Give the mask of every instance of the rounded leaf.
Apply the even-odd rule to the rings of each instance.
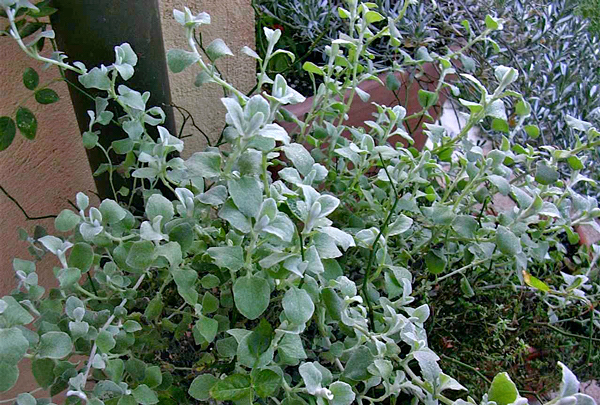
[[[108,353],[116,346],[116,342],[112,334],[105,330],[99,333],[97,337],[96,342],[98,349],[103,353]]]
[[[565,365],[561,361],[556,363],[561,367],[562,371],[562,376],[559,397],[564,397],[574,395],[579,392],[580,383],[577,378],[571,370]]]
[[[17,405],[36,405],[36,400],[34,396],[29,393],[22,393],[17,396]]]
[[[538,138],[540,134],[540,130],[538,126],[534,125],[526,125],[525,124],[524,129],[528,136],[534,139]]]
[[[37,121],[33,113],[28,109],[24,107],[19,107],[16,113],[16,123],[18,128],[20,132],[26,139],[30,140],[34,140],[37,130]]]
[[[511,256],[513,256],[521,252],[522,250],[520,239],[510,230],[503,226],[499,226],[497,230],[496,239],[496,244],[501,252]]]
[[[81,217],[76,213],[68,209],[64,209],[66,210],[61,211],[57,218],[55,220],[55,227],[58,231],[63,232],[68,232],[75,228],[81,221]]]
[[[294,287],[291,287],[286,293],[282,301],[282,303],[286,317],[293,323],[297,325],[302,325],[311,319],[315,309],[314,304],[309,295],[305,290]]]
[[[278,389],[281,384],[281,376],[274,371],[269,369],[264,369],[259,372],[256,376],[254,380],[254,387],[256,392],[258,396],[262,398],[266,398],[272,395]]]
[[[257,319],[268,307],[270,298],[270,289],[267,280],[256,276],[248,276],[237,279],[233,287],[234,300],[237,309],[242,315],[251,320]]]
[[[329,388],[334,397],[330,402],[330,404],[335,405],[348,405],[352,404],[355,398],[355,394],[350,385],[344,382],[336,381],[329,386]]]
[[[574,170],[580,170],[584,169],[584,166],[581,160],[576,156],[570,156],[568,159],[567,157],[567,161],[570,167]]]
[[[446,265],[446,260],[443,253],[435,250],[430,250],[425,257],[425,261],[428,271],[433,274],[438,274],[442,273],[445,269]]]
[[[51,104],[56,102],[60,99],[58,95],[54,90],[47,88],[43,89],[42,89],[35,92],[35,98],[38,103],[43,104]]]
[[[438,100],[438,94],[436,93],[421,89],[418,92],[418,100],[420,104],[423,108],[428,108],[433,106]]]
[[[17,364],[22,358],[29,347],[29,343],[19,328],[13,327],[14,328],[0,329],[0,362],[11,364]]]
[[[219,380],[211,374],[202,374],[194,379],[188,391],[189,395],[195,399],[201,401],[207,401],[210,397],[210,390],[215,384]]]
[[[142,326],[136,321],[132,320],[128,320],[124,323],[123,328],[124,330],[129,333],[133,333],[142,330]]]
[[[263,200],[261,187],[257,180],[252,177],[241,177],[243,178],[229,180],[228,183],[229,192],[236,206],[242,213],[248,217],[254,217],[258,214]]]
[[[132,395],[125,395],[120,398],[117,404],[118,405],[137,405],[137,401],[135,399]]]
[[[14,139],[16,132],[16,126],[14,122],[11,117],[6,116],[2,116],[4,117],[0,117],[0,151],[7,149],[11,144]]]
[[[82,136],[82,140],[83,144],[86,149],[91,149],[97,146],[99,138],[99,137],[96,132],[85,131]]]
[[[210,393],[213,398],[220,401],[229,401],[239,399],[244,397],[251,391],[251,382],[248,376],[240,374],[233,374],[218,382],[211,387]]]
[[[69,257],[67,261],[69,267],[77,268],[83,272],[85,272],[90,269],[94,259],[94,255],[92,247],[88,244],[84,242],[80,242],[75,244],[71,250]]]
[[[178,49],[172,49],[167,52],[167,63],[170,70],[174,73],[179,73],[198,60],[198,55],[195,53],[182,50]]]
[[[38,353],[39,357],[44,358],[60,359],[68,355],[72,350],[72,343],[69,335],[63,332],[51,331],[41,336],[39,349]]]
[[[302,68],[307,72],[323,76],[324,74],[323,70],[319,67],[313,63],[308,61],[303,64]]]
[[[145,310],[144,315],[148,320],[153,320],[157,318],[162,312],[163,306],[162,295],[158,294],[148,303]]]
[[[507,405],[512,403],[518,398],[519,394],[516,386],[507,373],[503,372],[496,375],[493,380],[488,393],[488,397],[489,401],[494,401],[498,405]]]
[[[139,381],[143,381],[146,376],[147,365],[142,361],[134,358],[130,358],[125,364],[125,371],[130,374],[133,379]]]
[[[19,368],[15,365],[3,362],[0,362],[0,376],[3,376],[0,379],[0,392],[4,392],[7,391],[13,387],[17,381],[19,376]]]
[[[136,269],[145,269],[151,265],[154,260],[155,256],[155,246],[153,242],[149,241],[138,241],[133,244],[128,254],[126,261],[127,265],[128,265]]]
[[[153,405],[159,402],[158,398],[155,392],[146,385],[142,384],[132,391],[132,394],[138,404],[147,405]]]
[[[146,373],[145,378],[143,382],[145,384],[149,387],[153,389],[158,389],[162,382],[162,374],[159,366],[151,366],[146,369]]]
[[[116,202],[110,199],[106,199],[100,204],[99,209],[102,215],[103,220],[105,220],[110,224],[114,224],[119,222],[126,217],[127,211],[123,208]]]
[[[537,162],[536,167],[535,180],[539,183],[543,185],[550,185],[555,183],[559,178],[559,174],[557,170],[543,161]]]
[[[35,90],[39,83],[39,75],[33,68],[29,67],[24,71],[23,76],[23,83],[26,88],[30,90]]]
[[[206,49],[206,53],[211,61],[214,61],[221,57],[226,56],[233,56],[232,52],[222,39],[218,38],[210,43]]]
[[[145,211],[148,218],[151,221],[156,217],[160,215],[163,219],[162,218],[163,223],[170,221],[174,215],[174,210],[172,202],[166,198],[159,194],[154,194],[149,197],[146,206]]]
[[[56,378],[54,372],[55,364],[54,360],[50,359],[36,359],[32,362],[31,367],[32,373],[36,381],[42,388],[46,389],[51,386],[54,382]]]

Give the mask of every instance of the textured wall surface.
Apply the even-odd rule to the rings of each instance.
[[[30,216],[40,216],[55,214],[69,207],[68,198],[73,202],[77,191],[95,190],[93,180],[74,115],[66,86],[62,81],[50,85],[62,97],[57,103],[49,105],[40,105],[32,98],[25,100],[24,105],[32,110],[38,119],[38,131],[35,141],[29,141],[17,134],[13,143],[8,149],[0,153],[0,185],[21,204]],[[58,77],[58,70],[41,71],[41,64],[28,58],[15,43],[3,37],[0,42],[0,115],[13,116],[17,105],[32,93],[24,87],[21,81],[21,75],[28,66],[35,68],[40,74],[40,85]],[[31,233],[35,224],[39,223],[47,227],[49,232],[54,232],[52,219],[37,221],[28,221],[16,205],[0,192],[0,231],[2,235],[0,246],[0,295],[6,295],[14,286],[14,279],[12,273],[12,257],[30,258],[26,243],[17,240],[17,227],[22,227]],[[49,254],[40,264],[44,270],[39,274],[41,284],[50,285],[55,281],[51,271],[53,263]]]
[[[38,133],[34,142],[26,140],[18,133],[11,147],[0,153],[0,185],[20,203],[30,216],[42,216],[57,213],[69,207],[68,198],[73,202],[78,191],[95,190],[95,187],[69,97],[66,85],[62,82],[51,85],[61,98],[58,103],[42,106],[32,98],[25,100],[24,105],[32,110],[38,119]],[[17,239],[17,228],[22,227],[31,234],[36,223],[46,227],[50,233],[54,233],[53,220],[28,221],[16,205],[0,192],[0,233],[2,237],[0,244],[0,297],[10,293],[16,284],[12,267],[12,259],[16,257],[27,259],[32,258],[27,251],[28,244]],[[15,43],[2,36],[0,41],[0,115],[13,115],[17,105],[32,93],[22,85],[21,76],[25,68],[31,66],[40,73],[40,84],[45,83],[58,76],[57,70],[41,71],[41,65],[24,55]],[[52,269],[59,262],[51,255],[47,255],[37,266],[40,284],[48,288],[57,285]],[[0,399],[13,397],[18,393],[35,388],[28,361],[24,361],[21,367],[21,377],[17,385],[11,391],[0,394]]]
[[[254,48],[255,39],[254,26],[254,13],[249,0],[164,0],[160,2],[163,19],[163,32],[166,50],[176,48],[189,50],[182,27],[174,21],[172,10],[176,8],[182,10],[185,5],[195,14],[204,11],[211,15],[211,24],[201,27],[204,45],[208,46],[215,38],[222,38],[235,55],[221,58],[216,63],[225,79],[241,90],[250,90],[255,84],[254,60],[239,52],[244,45]],[[218,139],[224,124],[225,109],[220,100],[223,95],[222,88],[210,83],[199,88],[192,85],[199,71],[199,67],[193,66],[181,73],[170,75],[170,84],[173,102],[189,110],[192,114],[197,125],[213,140]],[[191,126],[187,125],[183,134],[194,134],[186,140],[185,157],[196,151],[202,150],[206,145],[204,137]],[[180,115],[176,112],[178,126],[182,121]]]

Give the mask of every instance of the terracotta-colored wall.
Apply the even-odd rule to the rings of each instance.
[[[11,146],[0,154],[0,185],[21,204],[30,216],[41,216],[58,213],[69,206],[67,199],[73,201],[78,191],[96,190],[71,105],[66,85],[61,82],[51,86],[62,97],[58,103],[44,106],[37,104],[33,98],[27,100],[24,105],[31,109],[38,119],[38,134],[32,143],[18,134]],[[52,219],[28,221],[16,205],[0,192],[0,230],[2,237],[0,244],[0,297],[10,293],[16,284],[12,267],[12,259],[16,257],[27,259],[32,258],[27,251],[28,244],[17,239],[17,228],[22,227],[32,234],[35,224],[44,225],[50,233],[55,233]],[[28,66],[34,67],[40,74],[40,83],[46,83],[59,75],[56,70],[42,71],[37,63],[26,56],[12,40],[2,37],[0,44],[0,115],[13,115],[16,106],[31,93],[21,83],[21,75]],[[17,394],[35,388],[35,383],[30,373],[29,362],[24,362],[21,367],[21,377],[17,386],[10,391],[0,394],[0,399],[11,398]],[[57,285],[51,268],[59,262],[51,255],[47,255],[38,265],[39,282],[48,288]]]
[[[78,191],[96,190],[82,143],[66,85],[61,81],[51,86],[62,97],[57,103],[49,105],[40,105],[31,97],[23,104],[32,110],[38,119],[38,132],[35,141],[28,141],[18,133],[13,143],[8,149],[0,153],[0,185],[22,205],[30,216],[41,216],[58,213],[63,209],[69,207],[68,200],[74,201],[75,195]],[[0,115],[14,116],[16,105],[32,93],[23,86],[20,76],[28,66],[35,68],[40,74],[40,85],[58,77],[58,72],[54,69],[43,71],[40,64],[26,56],[13,40],[3,37],[0,41]],[[20,226],[32,232],[34,225],[39,223],[47,228],[49,232],[55,232],[52,219],[37,221],[28,221],[16,205],[0,192],[0,231],[2,235],[0,246],[0,296],[9,293],[15,284],[12,271],[12,257],[30,258],[26,243],[18,241],[17,230]],[[50,260],[43,260],[44,270],[39,272],[40,282],[50,286],[54,281]]]
[[[420,88],[433,91],[437,83],[421,83],[421,88],[416,81],[408,81],[408,73],[396,73],[396,77],[403,84],[395,94],[385,86],[374,80],[365,81],[359,87],[371,96],[365,103],[358,97],[354,97],[347,119],[344,124],[351,127],[363,127],[369,129],[365,122],[373,119],[373,114],[377,112],[377,108],[373,103],[391,107],[399,104],[398,99],[402,107],[406,108],[406,115],[410,116],[421,111],[421,107],[418,100],[418,92]],[[423,132],[423,123],[431,123],[438,119],[441,109],[447,97],[443,91],[435,107],[428,109],[433,121],[426,118],[412,118],[406,121],[411,128],[415,147],[420,150],[426,142],[427,137]],[[313,97],[308,97],[303,103],[287,106],[286,109],[300,118],[311,109],[313,102]],[[434,80],[438,78],[439,74],[433,64],[425,64],[424,71]],[[291,134],[297,132],[298,128],[296,124],[285,122],[279,123]],[[408,143],[402,138],[397,136],[389,141],[392,145],[398,142]],[[380,75],[380,80],[385,83],[385,75]]]

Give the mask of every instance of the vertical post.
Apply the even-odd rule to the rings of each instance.
[[[129,43],[138,56],[138,63],[133,77],[126,83],[128,87],[142,92],[148,90],[151,94],[148,106],[161,106],[165,111],[167,117],[164,125],[171,133],[175,133],[174,113],[172,109],[167,66],[160,17],[158,0],[52,0],[52,6],[59,10],[51,16],[51,21],[59,48],[69,56],[71,61],[81,61],[89,68],[102,64],[109,65],[115,61],[114,47],[125,42]],[[94,101],[73,87],[68,86],[80,130],[87,131],[89,120],[86,110],[94,110]],[[102,128],[99,142],[107,149],[114,140],[125,138],[125,134],[118,125],[111,124]],[[100,198],[112,197],[107,173],[94,177]],[[89,161],[93,173],[106,159],[99,147],[87,151]],[[124,177],[114,175],[116,189],[129,184]],[[72,83],[79,85],[74,73],[67,71],[67,77]],[[87,89],[87,93],[95,93]]]

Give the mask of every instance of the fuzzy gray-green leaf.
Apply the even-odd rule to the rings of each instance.
[[[268,282],[263,278],[256,276],[247,276],[238,278],[233,286],[233,291],[236,308],[242,315],[251,320],[258,318],[268,307],[270,299],[270,290]]]
[[[183,71],[198,60],[197,54],[190,52],[178,49],[172,49],[167,52],[167,63],[170,70],[174,73],[179,73]]]

